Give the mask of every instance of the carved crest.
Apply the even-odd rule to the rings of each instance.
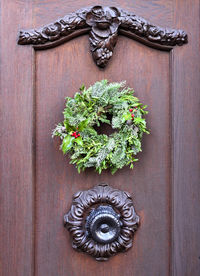
[[[180,30],[162,28],[150,23],[144,19],[132,13],[116,7],[111,7],[93,6],[95,7],[84,8],[68,15],[52,23],[41,28],[27,31],[20,31],[18,43],[22,45],[29,44],[33,44],[35,49],[45,49],[54,47],[82,34],[89,33],[90,46],[93,57],[94,60],[99,67],[105,67],[112,56],[114,48],[117,42],[118,33],[132,38],[152,47],[164,50],[169,50],[176,45],[182,45],[187,42],[187,35],[184,31]]]

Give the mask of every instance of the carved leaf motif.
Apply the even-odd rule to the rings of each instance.
[[[82,9],[74,13],[69,14],[53,23],[52,23],[41,28],[37,30],[21,31],[20,32],[18,40],[18,44],[24,45],[27,44],[31,44],[35,45],[39,44],[43,44],[57,40],[64,36],[66,36],[79,29],[88,27],[87,23],[86,22],[86,16],[88,9],[86,8],[87,9]]]
[[[25,31],[20,31],[18,40],[18,44],[24,45],[27,44],[33,44],[35,49],[45,49],[54,47],[76,36],[89,32],[89,36],[90,46],[93,57],[94,60],[99,67],[105,67],[113,54],[114,48],[117,42],[118,33],[122,34],[137,40],[151,47],[167,50],[171,49],[172,46],[178,45],[182,45],[188,41],[186,33],[182,30],[168,29],[157,26],[136,15],[135,14],[116,7],[109,7],[96,6],[92,7],[84,8],[73,13],[71,13],[53,23],[36,30],[36,29]]]
[[[140,36],[142,36],[151,41],[165,45],[169,45],[173,46],[178,45],[182,45],[187,42],[187,35],[184,31],[180,30],[171,29],[167,29],[157,26],[154,25],[150,23],[141,17],[134,15],[136,14],[130,13],[121,9],[120,12],[121,16],[120,18],[121,23],[120,28],[128,30]]]

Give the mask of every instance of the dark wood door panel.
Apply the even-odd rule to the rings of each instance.
[[[200,275],[200,238],[199,234],[200,230],[200,206],[199,202],[200,196],[200,134],[199,130],[200,112],[199,106],[200,100],[199,86],[200,80],[200,65],[199,61],[200,45],[200,18],[199,13],[200,5],[200,1],[185,1],[177,0],[173,1],[174,7],[174,24],[178,27],[183,26],[188,33],[190,41],[187,46],[179,51],[175,49],[172,54],[172,127],[173,131],[172,140],[173,153],[172,157],[173,176],[172,181],[173,221],[172,225],[173,229],[172,266],[174,275]]]
[[[137,273],[141,275],[147,275],[148,267],[152,265],[152,275],[167,275],[169,270],[170,223],[169,204],[170,175],[169,118],[170,87],[169,68],[169,53],[156,51],[124,37],[120,37],[112,60],[106,70],[99,70],[94,63],[89,52],[88,37],[84,36],[51,50],[36,52],[36,171],[36,259],[37,275],[51,275],[66,274],[68,270],[73,275],[85,275],[90,274],[90,269],[98,270],[100,275],[129,275]],[[152,134],[143,139],[144,152],[140,155],[140,161],[135,165],[135,170],[131,171],[127,168],[120,171],[113,176],[108,172],[99,175],[91,170],[78,174],[73,165],[69,165],[67,160],[58,149],[58,141],[51,140],[51,131],[56,123],[62,120],[62,111],[64,107],[64,97],[73,96],[84,81],[87,86],[103,78],[113,81],[127,80],[127,85],[135,88],[135,93],[143,102],[149,106],[148,124]],[[128,252],[114,257],[107,263],[98,263],[90,257],[76,252],[72,249],[68,233],[63,227],[63,215],[70,206],[73,194],[79,190],[89,188],[101,182],[106,182],[115,187],[127,190],[134,195],[136,209],[141,218],[141,225],[135,237],[133,248]]]
[[[82,275],[153,275],[196,276],[200,274],[199,257],[200,248],[199,237],[200,206],[199,201],[200,157],[199,150],[200,146],[199,123],[200,112],[199,75],[200,68],[199,61],[199,10],[200,4],[199,0],[153,0],[149,1],[143,0],[99,0],[98,3],[91,0],[78,1],[68,0],[37,0],[33,1],[21,0],[1,0],[1,27],[0,55],[1,65],[1,96],[0,206],[0,275],[5,276]],[[59,140],[51,140],[51,131],[57,122],[62,121],[62,111],[64,107],[64,96],[73,95],[83,81],[87,86],[103,78],[113,81],[127,80],[127,84],[135,89],[137,96],[147,105],[150,112],[147,119],[151,134],[143,139],[143,152],[139,155],[140,159],[133,172],[126,168],[111,176],[108,171],[99,176],[91,170],[79,175],[76,170],[59,151]],[[163,52],[151,49],[127,38],[120,36],[111,61],[105,70],[98,69],[92,60],[87,36],[79,37],[55,49],[35,52],[30,46],[17,46],[17,36],[19,29],[29,29],[33,27],[39,27],[82,7],[96,4],[120,7],[133,12],[158,25],[184,29],[189,34],[189,43],[183,47],[178,47],[170,52]],[[132,249],[127,252],[111,258],[108,262],[100,263],[88,256],[72,250],[68,233],[63,226],[63,216],[69,208],[73,194],[81,189],[87,189],[103,181],[115,187],[129,191],[133,196],[135,207],[141,219],[141,225],[135,236]]]
[[[19,30],[19,24],[27,28],[32,23],[30,19],[32,15],[32,5],[30,1],[1,1],[1,10],[0,21],[1,29],[0,52],[0,92],[1,96],[0,105],[0,123],[1,127],[0,140],[0,275],[31,275],[33,262],[33,241],[32,237],[33,231],[33,218],[32,213],[33,199],[32,178],[33,180],[32,138],[33,134],[32,121],[33,94],[32,93],[32,71],[33,49],[25,49],[22,52],[16,43],[17,34]],[[26,17],[16,12],[17,10],[26,11]]]

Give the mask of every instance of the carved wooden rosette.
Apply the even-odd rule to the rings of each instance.
[[[93,7],[84,8],[73,13],[71,13],[60,19],[55,22],[38,29],[24,31],[20,31],[18,43],[22,45],[29,44],[33,44],[35,49],[45,49],[54,47],[67,41],[77,36],[84,34],[89,33],[90,46],[93,57],[94,60],[99,67],[105,67],[112,55],[117,41],[118,34],[125,35],[151,47],[163,50],[168,50],[172,49],[172,46],[178,45],[182,45],[187,42],[187,35],[183,30],[168,29],[160,27],[150,23],[141,17],[117,7],[109,7],[95,6]]]
[[[104,261],[113,255],[117,253],[125,251],[129,249],[132,245],[132,241],[134,234],[138,227],[139,222],[139,218],[136,214],[134,208],[132,199],[129,193],[119,190],[113,188],[103,183],[89,190],[85,191],[80,191],[74,195],[73,200],[70,211],[64,216],[64,225],[69,231],[72,237],[72,245],[74,249],[90,254],[94,257],[99,261]],[[119,233],[115,239],[115,240],[109,243],[102,243],[95,241],[92,237],[88,235],[86,227],[87,218],[89,213],[100,205],[102,206],[107,205],[112,207],[118,215],[120,222],[121,227]]]

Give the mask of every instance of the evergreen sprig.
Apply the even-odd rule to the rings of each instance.
[[[147,114],[146,107],[141,104],[136,96],[135,98],[133,89],[125,87],[125,82],[119,82],[110,83],[106,80],[96,82],[93,86],[90,86],[87,90],[85,86],[80,87],[80,91],[75,94],[74,98],[66,97],[66,106],[64,110],[64,121],[58,124],[54,130],[52,136],[59,136],[62,142],[60,147],[64,154],[69,153],[71,159],[70,163],[75,164],[79,173],[89,167],[94,167],[100,173],[105,169],[111,169],[112,174],[123,167],[129,165],[132,169],[134,166],[134,162],[139,160],[135,158],[138,152],[142,151],[141,146],[141,140],[144,133],[149,133],[146,127],[146,121],[142,116]],[[103,122],[111,125],[116,131],[110,135],[100,134],[95,130],[95,126],[100,126]]]

